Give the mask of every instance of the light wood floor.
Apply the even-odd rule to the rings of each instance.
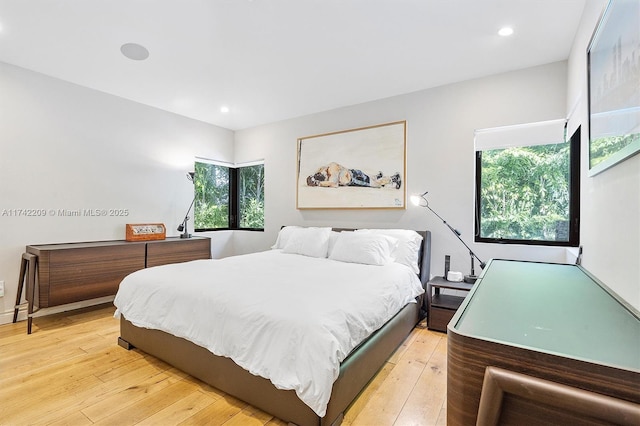
[[[33,335],[26,335],[26,322],[0,326],[0,425],[48,424],[57,425],[173,425],[177,424],[236,425],[286,425],[282,421],[217,390],[137,350],[127,351],[117,345],[118,321],[113,318],[114,307],[102,306],[34,319]],[[395,353],[345,414],[343,425],[446,425],[446,335],[417,327]]]

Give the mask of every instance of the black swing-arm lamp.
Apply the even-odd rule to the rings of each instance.
[[[177,230],[182,233],[179,238],[191,238],[191,234],[189,234],[188,229],[188,220],[190,219],[189,214],[194,204],[195,200],[195,195],[187,211],[184,219],[181,224],[177,228]],[[187,172],[187,179],[193,182],[194,178],[195,172]]]
[[[411,196],[411,200],[414,205],[418,206],[425,207],[431,211],[435,215],[447,226],[460,242],[466,247],[469,252],[471,260],[471,274],[464,277],[465,282],[475,282],[477,276],[475,275],[474,258],[478,260],[481,268],[484,269],[486,264],[481,260],[461,238],[461,234],[458,230],[454,228],[444,219],[435,211],[430,207],[427,199],[426,198],[428,191],[426,191],[419,195],[415,195]]]

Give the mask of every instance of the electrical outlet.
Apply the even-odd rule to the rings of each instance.
[[[3,297],[4,295],[4,281],[0,281],[0,297]]]

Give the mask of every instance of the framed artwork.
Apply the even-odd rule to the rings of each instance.
[[[298,209],[406,209],[406,120],[384,124],[300,138],[297,144],[297,163],[296,200]]]
[[[596,29],[588,48],[589,133],[589,175],[592,176],[640,152],[640,2],[625,0],[610,0]]]

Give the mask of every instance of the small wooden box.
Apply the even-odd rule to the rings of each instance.
[[[164,224],[160,223],[155,223],[153,224],[126,224],[126,241],[139,241],[162,240],[166,239],[166,228]]]

